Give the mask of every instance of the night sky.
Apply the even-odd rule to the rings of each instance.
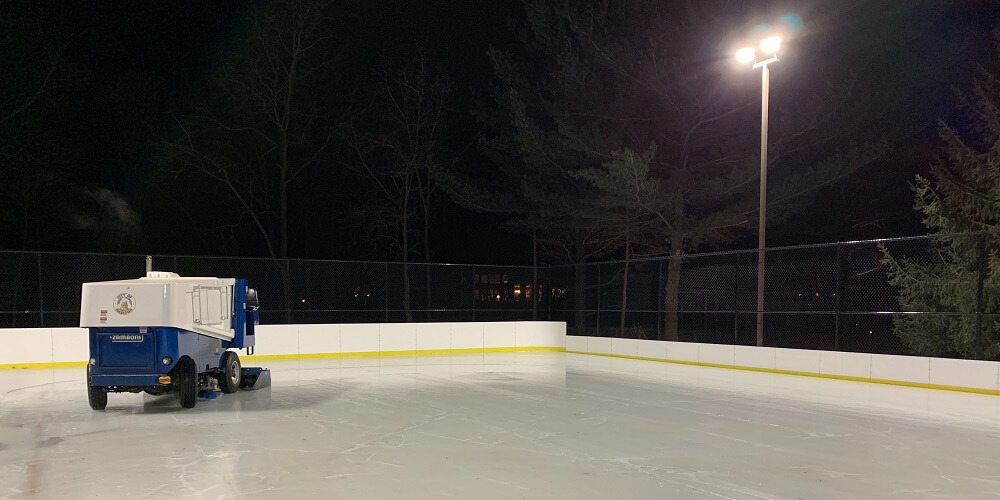
[[[155,143],[166,135],[169,115],[194,111],[212,95],[209,83],[225,59],[242,46],[246,33],[239,21],[239,2],[109,2],[27,1],[13,7],[16,23],[33,23],[36,42],[4,49],[10,58],[29,57],[42,46],[60,49],[77,82],[44,120],[42,128],[60,138],[59,145],[71,159],[68,178],[87,189],[105,188],[119,195],[139,214],[139,233],[119,242],[78,232],[30,244],[37,249],[212,254],[266,255],[261,245],[239,239],[215,247],[191,228],[224,223],[204,213],[217,210],[211,203],[192,204],[190,197],[213,190],[175,184],[164,174]],[[990,64],[994,54],[989,31],[1000,22],[1000,11],[991,0],[945,2],[880,2],[884,7],[860,9],[836,6],[841,2],[747,2],[746,10],[765,18],[773,12],[799,12],[806,27],[773,70],[772,108],[775,113],[795,111],[796,101],[827,81],[854,72],[858,83],[857,99],[847,105],[884,106],[884,111],[860,126],[891,136],[892,149],[883,158],[816,194],[810,205],[769,234],[770,246],[920,234],[924,231],[912,209],[912,193],[908,185],[915,174],[925,172],[940,150],[937,119],[960,124],[962,117],[955,110],[954,88],[968,85],[977,65]],[[523,23],[522,2],[348,0],[337,7],[328,24],[331,34],[327,42],[343,49],[343,60],[338,69],[347,85],[329,92],[342,92],[368,79],[380,61],[406,62],[420,52],[439,62],[453,81],[453,112],[450,116],[446,148],[457,153],[459,164],[488,176],[492,165],[475,147],[479,129],[471,111],[481,103],[494,76],[486,54],[490,46],[517,52],[515,33]],[[430,234],[433,261],[524,264],[530,262],[530,238],[503,230],[504,216],[479,214],[460,207],[441,194],[436,201]],[[358,237],[348,223],[319,226],[311,216],[293,213],[291,257],[395,260],[391,254],[351,243]],[[319,174],[315,213],[346,210],[345,191],[358,188]],[[0,247],[18,249],[22,242],[0,226]],[[731,33],[719,33],[718,58],[730,57]],[[726,78],[745,79],[745,85],[759,85],[759,74],[748,70]],[[756,237],[749,233],[726,248],[752,248]],[[753,22],[733,19],[733,33]],[[326,172],[339,168],[333,160],[322,165]]]

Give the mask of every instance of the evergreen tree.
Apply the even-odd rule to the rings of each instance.
[[[597,61],[598,56],[574,32],[574,17],[565,14],[577,11],[573,4],[527,0],[525,4],[527,22],[519,31],[520,50],[515,52],[492,49],[489,54],[496,78],[489,92],[489,102],[475,113],[485,130],[480,142],[482,151],[496,166],[500,174],[482,178],[473,173],[467,178],[453,171],[439,171],[437,177],[443,188],[461,205],[480,211],[510,214],[509,228],[532,235],[537,250],[550,261],[575,264],[577,270],[573,293],[577,332],[582,334],[585,322],[586,274],[584,264],[611,251],[623,241],[616,216],[614,224],[609,224],[607,208],[600,199],[601,193],[587,181],[573,174],[608,160],[625,132],[618,122],[600,117],[614,115],[616,93],[609,74]]]
[[[983,68],[970,90],[959,94],[960,106],[968,123],[959,130],[942,121],[938,132],[944,144],[944,155],[931,168],[931,178],[917,177],[913,187],[915,194],[915,208],[922,216],[922,222],[934,235],[929,259],[895,258],[884,248],[883,262],[888,265],[890,282],[899,289],[899,303],[903,311],[963,313],[959,316],[919,315],[898,317],[894,321],[895,332],[916,355],[1000,359],[1000,322],[994,314],[1000,313],[1000,261],[997,250],[1000,246],[1000,80],[997,73]],[[995,30],[994,37],[1000,55],[1000,30]]]
[[[526,24],[521,34],[523,57],[498,51],[491,52],[497,82],[491,92],[493,107],[479,112],[488,133],[482,143],[509,183],[492,183],[496,211],[515,206],[516,224],[550,238],[549,248],[577,265],[574,309],[584,310],[586,286],[582,263],[623,246],[628,259],[632,254],[673,256],[666,274],[664,339],[677,340],[682,254],[698,245],[727,243],[757,222],[757,145],[759,130],[746,124],[759,120],[755,92],[741,92],[719,76],[725,70],[705,61],[715,56],[719,34],[730,30],[725,21],[747,17],[736,2],[688,2],[668,8],[653,0],[579,3],[525,0]],[[815,150],[833,139],[849,142],[844,133],[831,133],[831,129],[849,128],[839,111],[848,93],[841,92],[828,99],[818,98],[798,106],[794,115],[776,116],[770,156],[775,167],[784,160],[795,169],[778,176],[770,189],[769,219],[773,222],[802,205],[803,196],[874,160],[885,150],[881,144],[860,146],[805,167],[800,159],[817,156]],[[478,191],[467,187],[448,189],[458,201],[476,199]],[[583,323],[582,312],[577,314],[576,325]]]

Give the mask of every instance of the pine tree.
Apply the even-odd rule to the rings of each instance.
[[[454,200],[472,210],[510,214],[509,229],[532,235],[536,248],[552,262],[565,262],[577,266],[573,294],[578,333],[583,334],[587,285],[584,264],[611,251],[623,241],[617,220],[611,225],[599,191],[586,180],[573,174],[606,161],[623,134],[616,125],[597,116],[612,113],[614,93],[604,80],[607,74],[575,34],[572,19],[564,14],[576,9],[568,4],[551,5],[545,1],[525,0],[526,24],[520,34],[522,53],[491,49],[489,55],[494,71],[495,80],[489,91],[489,102],[476,111],[476,115],[485,130],[480,142],[482,152],[497,168],[488,178],[477,173],[437,172],[438,181]]]
[[[944,155],[932,166],[930,179],[918,175],[914,184],[915,208],[922,216],[922,222],[934,236],[929,259],[894,258],[885,248],[883,261],[889,268],[890,283],[899,289],[899,302],[903,311],[961,313],[961,315],[923,315],[901,316],[894,320],[894,331],[916,355],[1000,359],[1000,322],[994,314],[1000,313],[1000,261],[997,250],[1000,246],[1000,81],[996,72],[981,69],[970,90],[958,94],[960,106],[968,122],[961,132],[943,121],[939,124],[939,134],[944,144]],[[996,30],[993,35],[1000,55],[1000,30]]]
[[[719,34],[730,31],[728,20],[746,18],[746,6],[733,1],[681,2],[667,6],[655,0],[560,2],[525,0],[526,21],[520,33],[521,49],[512,53],[491,51],[495,79],[489,106],[478,111],[485,130],[483,148],[501,173],[485,185],[471,180],[443,183],[451,196],[469,208],[484,207],[516,216],[514,225],[538,234],[552,254],[577,265],[573,309],[585,310],[586,277],[582,264],[609,251],[623,249],[626,256],[671,255],[665,278],[663,331],[665,340],[677,340],[682,255],[698,246],[729,243],[756,225],[759,129],[753,126],[759,119],[759,87],[737,88],[720,76],[726,72],[715,61]],[[832,141],[849,144],[851,134],[868,135],[843,116],[844,105],[851,82],[835,82],[833,95],[797,100],[793,114],[776,107],[769,155],[776,174],[769,188],[769,222],[776,222],[802,206],[807,195],[881,156],[886,149],[883,143],[847,147],[845,152],[829,155]]]

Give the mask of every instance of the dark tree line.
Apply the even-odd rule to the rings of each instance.
[[[449,49],[395,41],[384,27],[393,3],[274,0],[215,7],[196,22],[179,6],[99,7],[117,15],[136,16],[134,37],[153,39],[135,54],[118,39],[99,42],[115,30],[78,22],[80,7],[41,2],[6,3],[0,6],[4,95],[0,100],[0,247],[19,249],[129,250],[138,252],[264,255],[272,260],[288,295],[290,276],[287,258],[342,257],[403,261],[404,305],[411,320],[410,262],[433,261],[443,240],[434,228],[462,231],[447,219],[460,210],[491,214],[527,242],[534,265],[567,263],[579,266],[573,295],[582,316],[589,287],[582,265],[600,259],[672,255],[665,285],[665,338],[676,339],[680,269],[686,252],[736,244],[751,235],[756,224],[759,84],[757,75],[730,62],[730,35],[748,29],[768,7],[729,0],[662,2],[647,0],[581,2],[526,0],[517,4],[502,42],[482,51],[479,65],[449,57]],[[913,71],[898,55],[944,11],[938,3],[857,2],[806,2],[804,18],[833,27],[852,19],[872,19],[830,63],[864,58],[854,73],[820,67],[794,54],[779,69],[771,133],[769,221],[777,226],[811,205],[817,193],[885,159],[907,127],[892,127],[911,92],[936,75],[905,81],[895,78]],[[839,34],[801,32],[798,51],[834,51]],[[140,31],[158,15],[188,26],[165,41]],[[628,275],[623,276],[621,329],[626,329]],[[448,30],[448,20],[430,30]],[[811,85],[789,83],[809,77]]]

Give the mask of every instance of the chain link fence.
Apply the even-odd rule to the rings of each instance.
[[[383,262],[365,262],[153,255],[153,270],[175,272],[183,276],[245,277],[259,293],[261,304],[261,322],[268,324],[295,323],[332,323],[494,321],[546,319],[547,298],[537,290],[548,288],[548,269],[516,266],[461,265]],[[85,282],[130,279],[145,275],[147,256],[141,255],[0,251],[0,327],[13,328],[78,326],[81,285]]]
[[[765,253],[763,345],[773,347],[1000,360],[1000,261],[997,257],[998,235],[984,233],[865,241],[767,249]],[[570,335],[582,335],[743,345],[757,345],[757,250],[685,255],[681,257],[597,263],[551,267],[552,299],[549,318],[567,322]]]
[[[503,321],[542,319],[567,322],[568,334],[745,345],[757,345],[757,250],[682,255],[678,257],[543,267],[268,259],[152,255],[153,269],[175,272],[183,276],[245,277],[260,292],[262,323],[309,323]],[[763,346],[988,359],[1000,359],[1000,236],[986,233],[853,242],[766,249]],[[81,282],[134,278],[145,273],[146,255],[0,251],[0,327],[53,327],[78,325]]]

